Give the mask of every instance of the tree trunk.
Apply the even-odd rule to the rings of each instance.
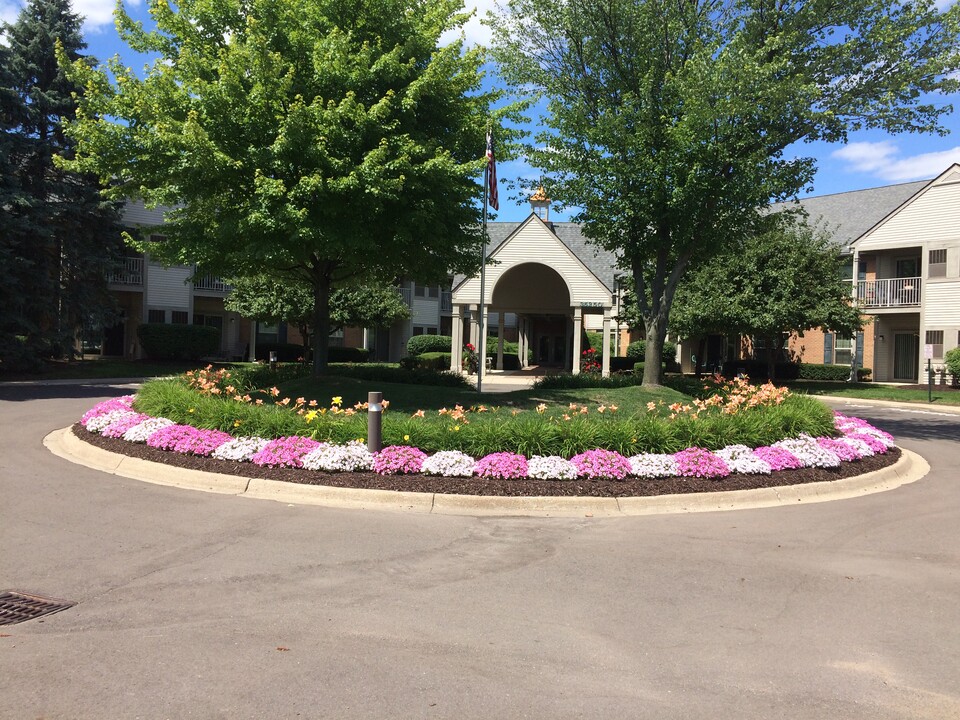
[[[704,357],[706,352],[707,342],[706,336],[701,336],[698,342],[695,369],[695,376],[698,380],[702,378],[702,373],[704,365]]]
[[[326,373],[328,364],[328,356],[330,325],[330,305],[331,283],[330,274],[316,267],[312,277],[315,303],[313,324],[315,331],[313,342],[313,377],[319,377]]]
[[[663,384],[663,362],[662,353],[666,332],[666,325],[659,316],[655,316],[646,323],[645,354],[644,374],[642,384],[644,386],[659,386]]]
[[[773,382],[775,379],[775,374],[776,360],[779,355],[780,347],[780,342],[773,336],[766,337],[767,356],[768,381]]]

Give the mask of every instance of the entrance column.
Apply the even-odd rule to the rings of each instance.
[[[528,320],[524,317],[520,317],[518,320],[518,351],[520,367],[522,369],[527,367],[527,359],[528,353],[527,348],[528,344],[527,329]]]
[[[479,341],[477,345],[478,363],[482,369],[483,374],[481,377],[486,377],[486,355],[489,317],[489,305],[481,304],[479,308],[478,318],[482,317],[483,332],[479,333],[478,327]]]
[[[611,328],[611,313],[610,308],[604,308],[603,319],[603,341],[602,364],[602,377],[609,377],[610,373],[610,350]]]
[[[454,372],[462,372],[463,326],[462,305],[458,304],[452,306],[451,327],[451,363],[450,370]]]
[[[581,337],[582,329],[582,309],[578,307],[574,308],[573,323],[573,345],[572,374],[580,374]]]
[[[498,314],[498,335],[497,358],[497,370],[504,371],[503,361],[504,347],[505,313],[501,310]]]
[[[480,305],[476,306],[470,305],[470,342],[479,353],[479,320],[480,316],[479,311]]]

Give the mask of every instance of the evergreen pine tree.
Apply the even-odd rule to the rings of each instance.
[[[70,0],[29,0],[14,24],[5,24],[3,30],[8,44],[0,56],[0,209],[3,214],[0,259],[5,277],[0,282],[0,356],[1,370],[23,363],[26,358],[69,353],[79,330],[85,326],[101,326],[111,320],[114,306],[107,291],[106,276],[122,254],[118,206],[100,198],[98,179],[58,169],[53,156],[73,157],[73,143],[64,135],[59,119],[75,117],[77,103],[70,93],[83,91],[70,82],[58,64],[55,51],[58,41],[72,60],[80,59],[86,46],[81,34],[81,18],[71,11]]]

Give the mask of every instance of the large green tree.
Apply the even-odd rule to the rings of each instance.
[[[892,2],[888,0],[602,0],[508,0],[502,16],[493,19],[495,55],[506,80],[524,94],[545,99],[544,129],[526,150],[530,162],[547,173],[551,196],[581,209],[577,217],[589,239],[620,255],[624,268],[632,273],[646,335],[645,385],[661,383],[660,355],[676,290],[684,274],[737,238],[747,235],[769,201],[791,197],[812,183],[815,162],[796,149],[799,143],[817,140],[842,143],[853,129],[880,128],[890,132],[944,132],[940,119],[952,109],[929,101],[932,93],[957,90],[959,4],[939,13],[931,0]]]
[[[351,278],[409,275],[439,282],[452,271],[474,271],[478,265],[480,232],[477,176],[482,168],[484,134],[496,93],[481,88],[483,53],[454,42],[442,47],[439,38],[467,20],[459,0],[185,0],[174,5],[153,0],[149,8],[157,29],[148,32],[120,10],[117,26],[132,49],[159,55],[143,79],[115,59],[106,70],[74,63],[71,76],[88,87],[79,118],[68,130],[78,143],[78,159],[69,166],[99,174],[113,197],[142,196],[148,204],[170,207],[162,244],[141,246],[170,263],[196,263],[228,277],[267,273],[300,278],[314,290],[314,372],[326,369],[331,290]]]
[[[233,288],[225,303],[228,309],[262,322],[290,324],[297,328],[304,342],[305,350],[311,348],[310,341],[314,333],[314,300],[312,287],[302,281],[259,275],[230,279]],[[390,327],[394,322],[411,318],[411,309],[403,300],[397,288],[388,283],[353,284],[333,290],[330,299],[330,333],[348,326],[374,328]]]
[[[19,350],[32,357],[69,351],[79,328],[84,325],[101,325],[110,319],[113,305],[106,288],[106,273],[117,263],[122,247],[118,206],[100,197],[98,178],[57,168],[53,156],[71,157],[75,147],[63,131],[61,119],[73,117],[83,87],[72,82],[57,61],[56,45],[77,64],[94,62],[80,53],[86,47],[81,34],[81,19],[71,11],[69,0],[29,0],[13,24],[5,24],[2,29],[7,45],[0,50],[0,209],[3,217],[0,250],[4,278],[0,283],[0,352],[8,366]],[[25,348],[19,338],[26,338]]]
[[[682,337],[704,336],[708,334],[735,334],[762,339],[767,350],[768,376],[774,378],[775,362],[789,333],[802,335],[805,330],[818,327],[850,336],[861,330],[864,321],[859,311],[851,302],[851,285],[842,272],[847,259],[825,230],[813,228],[789,216],[780,215],[766,219],[769,227],[760,232],[744,237],[685,276],[679,286],[669,329]]]

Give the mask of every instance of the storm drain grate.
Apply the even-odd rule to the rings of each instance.
[[[9,591],[0,593],[0,625],[15,624],[58,612],[71,607],[77,603],[32,595]]]

